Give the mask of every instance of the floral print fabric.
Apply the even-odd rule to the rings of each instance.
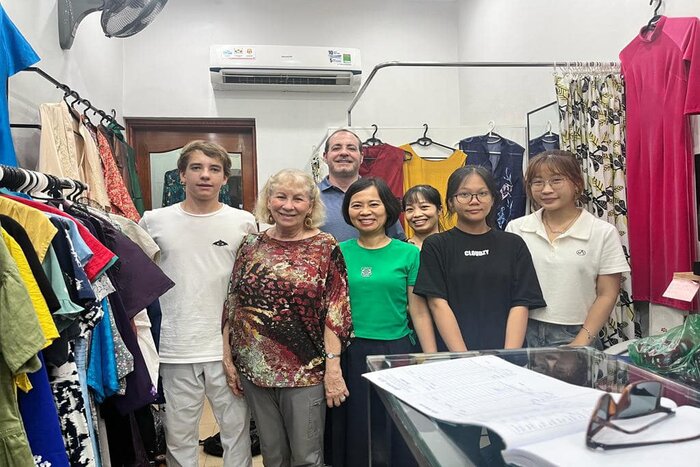
[[[302,387],[320,384],[323,380],[325,363],[324,330],[326,326],[338,336],[344,349],[348,344],[352,331],[346,265],[336,240],[329,234],[322,232],[312,237],[297,241],[278,241],[263,233],[248,235],[239,249],[230,282],[228,296],[224,306],[224,316],[230,322],[230,339],[234,362],[239,372],[260,387]]]
[[[629,251],[625,172],[625,125],[624,83],[618,69],[599,72],[555,72],[555,83],[561,126],[561,148],[573,152],[581,164],[584,176],[585,186],[584,192],[585,208],[597,217],[614,225],[618,230],[625,254],[629,263]],[[631,281],[629,273],[623,273],[619,300],[601,337],[605,348],[640,335],[642,330],[636,325],[632,299]]]
[[[93,128],[89,128],[91,134],[96,140],[99,153],[102,163],[102,168],[112,211],[116,214],[121,215],[136,222],[140,221],[140,215],[135,206],[130,196],[120,171],[115,160],[107,138],[101,132],[97,131]]]

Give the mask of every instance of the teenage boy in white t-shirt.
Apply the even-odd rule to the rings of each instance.
[[[249,433],[249,412],[244,397],[235,397],[227,384],[222,362],[221,315],[231,272],[239,245],[245,235],[257,231],[253,214],[223,204],[218,201],[219,191],[226,182],[231,170],[231,162],[225,149],[217,144],[201,141],[192,141],[183,148],[177,163],[181,181],[185,188],[185,200],[178,204],[146,212],[140,223],[161,248],[160,267],[177,285],[161,297],[162,319],[160,342],[160,372],[166,404],[165,424],[168,466],[193,466],[198,464],[198,423],[202,414],[205,395],[209,401],[220,428],[224,466],[252,466]]]

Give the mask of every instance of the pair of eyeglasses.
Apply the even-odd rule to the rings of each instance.
[[[477,193],[473,193],[463,192],[455,194],[454,197],[459,203],[464,204],[468,204],[475,198],[481,202],[486,201],[491,198],[491,193],[488,191],[482,191]]]
[[[617,402],[608,394],[602,395],[597,404],[587,428],[586,443],[588,447],[606,450],[647,446],[652,445],[682,442],[700,439],[700,434],[696,436],[676,439],[648,441],[644,442],[610,444],[597,441],[593,439],[605,427],[627,434],[637,434],[675,414],[673,410],[661,405],[661,399],[663,391],[663,385],[657,381],[642,381],[626,386]],[[666,415],[652,421],[646,425],[636,429],[629,430],[614,424],[614,420],[628,419],[650,415],[657,413],[662,413]]]
[[[531,189],[537,191],[544,189],[545,185],[547,184],[553,189],[558,189],[564,186],[565,181],[566,182],[567,178],[562,176],[556,176],[549,179],[536,179],[532,180],[529,184]]]

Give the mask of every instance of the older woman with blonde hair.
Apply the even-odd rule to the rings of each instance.
[[[244,394],[252,411],[259,433],[264,464],[268,466],[323,465],[323,438],[326,406],[340,406],[349,395],[340,366],[340,358],[352,335],[352,329],[345,262],[335,239],[317,228],[325,218],[319,191],[310,175],[296,169],[285,169],[270,177],[259,196],[255,213],[258,221],[273,225],[264,232],[247,235],[239,249],[230,281],[228,297],[224,307],[224,332],[229,338],[224,340],[224,364],[230,388],[237,395]]]

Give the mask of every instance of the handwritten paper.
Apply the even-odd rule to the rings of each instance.
[[[663,294],[664,297],[689,302],[693,301],[694,298],[700,288],[700,284],[691,280],[678,278],[674,278],[671,282],[666,290]]]

